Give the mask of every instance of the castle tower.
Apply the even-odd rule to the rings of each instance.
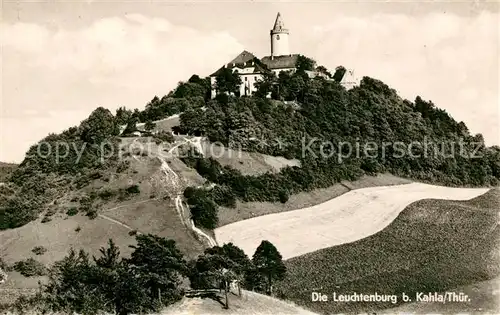
[[[271,38],[271,58],[277,56],[286,55],[290,55],[289,48],[289,43],[288,39],[289,35],[289,30],[285,28],[282,18],[279,12],[278,13],[273,28],[270,32]]]

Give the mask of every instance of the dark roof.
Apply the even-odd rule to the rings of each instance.
[[[242,52],[236,57],[231,61],[230,60],[229,64],[234,64],[232,63],[239,64],[243,64],[256,58],[253,54],[245,50]]]
[[[270,56],[266,56],[261,59],[261,62],[266,65],[269,69],[295,68],[296,67],[296,63],[299,55],[297,54],[293,54],[295,55],[290,55],[276,56],[272,57]]]
[[[288,29],[286,29],[282,18],[280,13],[278,12],[275,22],[273,27],[272,32],[283,32],[288,33]]]
[[[209,76],[216,76],[226,67],[230,69],[234,68],[238,68],[243,69],[249,67],[254,67],[254,69],[253,73],[262,73],[265,69],[253,60],[257,59],[258,60],[253,54],[245,50],[236,57],[230,62],[213,73]]]

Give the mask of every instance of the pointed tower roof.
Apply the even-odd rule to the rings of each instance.
[[[278,12],[274,25],[272,31],[275,32],[284,32],[288,31],[285,27],[283,20],[281,16],[280,12]]]

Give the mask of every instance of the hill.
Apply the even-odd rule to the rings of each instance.
[[[193,76],[163,98],[154,97],[143,110],[119,108],[115,114],[102,107],[97,108],[80,124],[57,134],[50,134],[29,149],[23,162],[9,173],[0,189],[0,214],[1,258],[9,264],[31,256],[47,265],[57,261],[72,247],[81,247],[93,255],[111,236],[126,255],[130,253],[128,246],[134,244],[134,235],[156,234],[175,241],[176,245],[187,258],[194,258],[207,247],[214,245],[213,230],[226,224],[261,215],[292,210],[301,205],[312,206],[353,188],[405,182],[404,178],[430,183],[461,187],[490,187],[498,184],[500,177],[500,147],[485,147],[482,135],[472,135],[463,122],[458,122],[431,102],[418,97],[414,102],[401,99],[394,90],[377,80],[365,76],[358,87],[347,90],[334,80],[319,78],[311,79],[301,69],[295,73],[282,73],[279,77],[267,76],[254,97],[237,97],[226,92],[209,99],[210,80]],[[413,254],[423,248],[408,236],[419,232],[436,242],[435,234],[455,244],[460,239],[451,235],[451,229],[433,229],[434,225],[407,219],[401,223],[398,219],[386,229],[372,237],[347,245],[320,250],[346,256],[345,266],[354,270],[341,280],[354,286],[374,283],[367,261],[386,259],[396,252],[388,265],[414,289],[422,283],[412,279],[423,275],[412,271],[401,271],[399,265],[414,264],[420,268],[425,255],[403,262],[397,249],[405,242],[404,253]],[[286,280],[280,289],[285,296],[302,303],[304,290],[320,279],[320,275],[307,273],[313,263],[330,267],[335,260],[329,255],[308,261],[309,254],[289,261],[290,279],[312,277],[309,284]],[[12,271],[6,286],[10,288],[31,288],[37,278],[22,278]],[[470,227],[453,222],[453,228],[476,229],[475,224],[490,223],[484,214],[471,220]],[[42,245],[47,252],[39,256],[32,251]],[[482,277],[464,272],[468,282]],[[460,281],[440,279],[445,284],[461,285]],[[341,249],[355,244],[366,244],[353,250]],[[359,259],[360,253],[365,250],[367,260]],[[385,235],[386,239],[371,239],[377,235]],[[380,254],[389,245],[384,258]],[[265,98],[271,92],[272,99]]]
[[[288,271],[287,277],[277,288],[285,298],[323,314],[349,312],[375,312],[395,306],[388,302],[379,302],[335,303],[331,301],[323,303],[311,303],[311,292],[316,291],[328,294],[366,293],[399,294],[399,304],[403,292],[413,297],[416,292],[432,292],[447,291],[460,286],[465,286],[496,277],[500,274],[500,232],[499,227],[500,189],[496,188],[479,197],[466,201],[457,201],[430,199],[418,201],[407,207],[388,227],[374,235],[356,242],[324,249],[288,260],[286,264]]]

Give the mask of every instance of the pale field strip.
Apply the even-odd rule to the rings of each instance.
[[[306,208],[261,216],[229,224],[216,229],[215,234],[218,245],[231,242],[243,249],[250,258],[262,240],[268,240],[278,248],[284,259],[288,259],[321,249],[352,242],[365,238],[380,231],[389,225],[405,207],[414,202],[423,199],[468,200],[486,193],[489,188],[454,188],[418,183],[409,184],[364,188],[351,191],[323,203]]]

